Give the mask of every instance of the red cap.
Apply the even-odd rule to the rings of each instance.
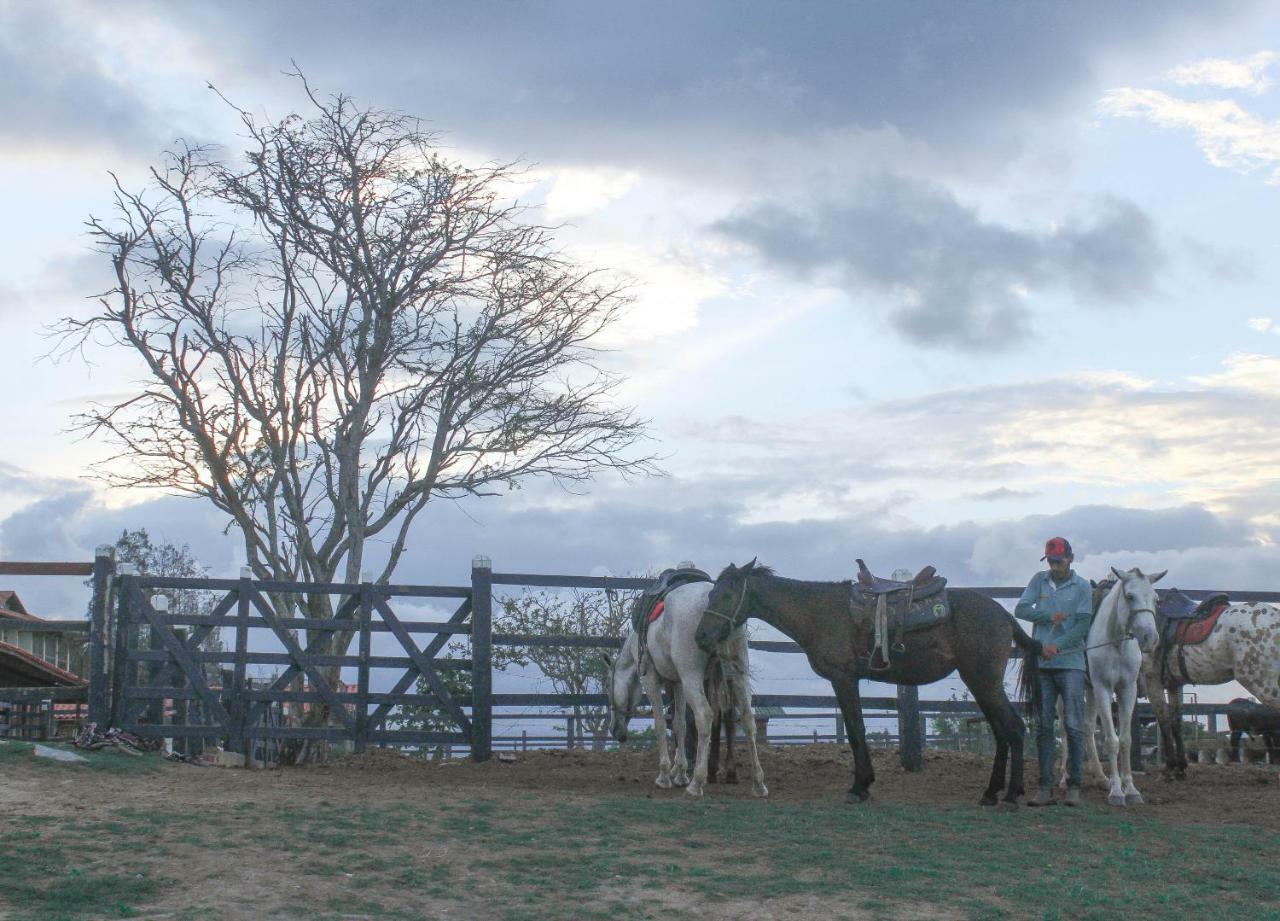
[[[1073,556],[1071,545],[1064,537],[1053,537],[1046,542],[1045,547],[1045,555],[1041,557],[1042,561],[1046,560],[1053,561],[1061,560],[1069,558]]]

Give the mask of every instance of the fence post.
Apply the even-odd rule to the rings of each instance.
[[[492,749],[492,566],[489,557],[477,556],[472,560],[472,676],[473,680],[472,705],[472,729],[471,750],[473,761],[486,761],[491,757]]]
[[[901,763],[904,769],[911,772],[923,770],[922,722],[919,707],[919,692],[917,686],[899,685],[897,689],[898,711],[898,732]]]
[[[228,750],[244,753],[247,768],[250,753],[245,736],[247,730],[246,671],[248,620],[251,608],[252,570],[249,566],[242,566],[240,572],[237,602],[238,602],[235,653],[231,704],[232,732],[228,739]]]
[[[356,728],[353,750],[357,754],[366,752],[368,733],[368,704],[371,643],[372,587],[367,578],[362,578],[360,585],[360,616],[357,679]]]
[[[124,692],[136,670],[129,665],[128,654],[135,633],[131,606],[133,591],[134,565],[122,562],[118,567],[118,576],[116,582],[117,611],[115,636],[111,670],[111,691],[110,724],[118,728],[131,728],[121,726],[125,708]]]
[[[114,570],[114,547],[107,545],[96,547],[92,580],[93,590],[89,637],[89,664],[88,721],[97,724],[100,729],[106,729],[111,717],[111,678],[109,666],[110,638],[110,585]]]

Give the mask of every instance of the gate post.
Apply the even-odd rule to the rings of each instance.
[[[368,705],[371,647],[372,585],[368,578],[362,573],[360,592],[357,681],[357,693],[355,731],[353,749],[355,753],[360,754],[366,752],[368,735]]]
[[[911,772],[923,770],[922,722],[919,707],[919,692],[917,686],[899,685],[897,689],[898,728],[901,762],[904,769]]]
[[[491,664],[492,642],[492,567],[489,557],[477,556],[472,561],[472,722],[471,754],[474,761],[487,761],[492,751],[492,681]]]
[[[131,608],[135,567],[128,563],[121,563],[117,569],[116,590],[117,607],[115,636],[111,672],[111,693],[110,724],[116,728],[130,728],[121,725],[125,712],[124,691],[130,684],[129,679],[137,673],[128,661],[128,651],[132,647],[135,634],[134,613]]]
[[[231,720],[231,732],[227,740],[226,750],[239,752],[245,755],[245,766],[248,766],[250,750],[246,740],[248,706],[246,698],[246,668],[248,629],[248,621],[251,611],[253,585],[252,581],[253,573],[252,568],[246,565],[241,567],[238,587],[235,655],[233,665],[232,692],[230,712]]]
[[[88,721],[96,724],[102,730],[107,729],[111,716],[111,675],[109,666],[110,636],[110,585],[114,570],[114,546],[102,545],[95,549],[92,580],[93,591],[89,638],[89,662]]]

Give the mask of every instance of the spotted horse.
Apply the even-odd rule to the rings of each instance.
[[[1157,617],[1161,634],[1155,649],[1143,657],[1143,679],[1160,728],[1166,760],[1166,774],[1184,778],[1188,762],[1182,732],[1182,687],[1186,685],[1217,685],[1236,680],[1265,706],[1280,707],[1280,604],[1260,602],[1231,604],[1225,595],[1214,595],[1197,605],[1175,588],[1163,595]]]

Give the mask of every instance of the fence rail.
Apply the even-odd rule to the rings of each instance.
[[[495,708],[565,708],[562,714],[522,714],[523,718],[574,718],[568,709],[605,706],[603,694],[493,693],[493,647],[619,648],[622,640],[612,637],[494,633],[494,586],[634,591],[651,585],[647,578],[493,572],[488,559],[476,558],[468,585],[442,586],[334,582],[321,584],[282,580],[161,578],[116,571],[108,548],[101,548],[93,562],[0,562],[0,576],[92,576],[93,597],[90,620],[20,621],[21,630],[89,634],[89,686],[77,688],[0,689],[0,700],[25,706],[42,701],[86,702],[89,719],[104,725],[111,722],[142,735],[175,738],[219,738],[233,749],[253,742],[321,739],[351,741],[358,751],[370,744],[414,743],[465,746],[476,760],[486,760],[500,740],[493,735],[493,721],[514,718]],[[872,718],[896,717],[905,736],[924,738],[924,716],[976,717],[980,714],[970,701],[920,701],[914,688],[901,688],[898,696],[863,698],[864,711]],[[385,724],[404,706],[445,708],[454,720],[448,730],[391,729]],[[190,590],[224,593],[208,613],[172,612],[151,605],[155,594]],[[391,604],[405,598],[460,602],[451,617],[426,621],[401,618]],[[755,694],[755,705],[801,710],[830,710],[838,706],[833,695]],[[325,725],[271,725],[272,708],[328,709],[332,719]],[[292,596],[305,600],[325,595],[334,606],[334,617],[306,617],[307,607],[285,616],[270,601]],[[798,654],[802,648],[790,641],[751,640],[750,649],[765,653]],[[281,666],[285,670],[266,686],[255,686],[246,669],[253,665]],[[465,699],[453,699],[445,677],[470,671],[472,691]],[[235,636],[228,650],[200,649],[203,639],[224,629]],[[971,589],[996,599],[1020,598],[1021,587],[984,586]],[[470,639],[471,658],[441,656],[455,636]],[[373,690],[370,678],[376,669],[401,672],[389,689]],[[1280,602],[1280,592],[1229,592],[1233,600]],[[1226,705],[1186,705],[1186,713],[1216,720]],[[374,636],[399,642],[400,654],[373,654]],[[264,633],[283,651],[269,651],[250,639]],[[1207,598],[1214,590],[1183,590],[1194,599]],[[355,672],[354,686],[340,681],[344,669]],[[211,681],[210,668],[227,680]]]

